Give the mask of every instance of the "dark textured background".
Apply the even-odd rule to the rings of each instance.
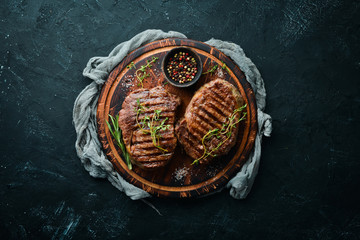
[[[335,0],[247,1],[129,1],[94,0],[70,1],[52,0],[48,1],[8,0],[1,1],[0,16],[0,227],[1,239],[110,239],[294,239],[359,239],[360,231],[360,143],[359,139],[360,101],[360,2]],[[147,200],[158,208],[162,216],[141,201],[133,201],[117,190],[108,181],[91,178],[85,171],[75,153],[74,144],[76,136],[72,123],[72,109],[75,98],[90,81],[82,76],[82,71],[91,56],[106,56],[117,44],[129,39],[141,31],[152,28],[178,31],[195,40],[206,41],[212,37],[240,44],[259,69],[265,81],[268,95],[266,112],[272,115],[274,131],[271,138],[264,140],[260,169],[252,191],[246,200],[235,200],[229,196],[228,190],[203,199],[188,201],[156,199]]]

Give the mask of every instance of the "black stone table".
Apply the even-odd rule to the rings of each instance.
[[[242,239],[359,239],[360,233],[360,123],[360,2],[335,0],[321,1],[300,0],[282,1],[140,1],[96,0],[69,1],[51,0],[47,1],[3,0],[0,9],[0,233],[1,239]],[[266,112],[272,115],[274,129],[271,139],[264,138],[260,169],[251,193],[246,200],[236,200],[230,197],[228,190],[208,197],[189,201],[159,199],[152,198],[147,200],[159,210],[162,216],[142,201],[132,201],[105,180],[94,179],[85,171],[76,155],[74,144],[76,137],[72,121],[72,109],[75,98],[90,81],[82,76],[82,71],[90,57],[107,55],[116,45],[147,29],[175,30],[183,33],[192,39],[206,41],[212,37],[240,44],[259,69],[265,81],[268,95]]]

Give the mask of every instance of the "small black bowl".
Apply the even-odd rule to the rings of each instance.
[[[162,65],[162,70],[165,76],[165,78],[168,82],[174,86],[179,87],[188,87],[196,83],[199,79],[202,73],[202,63],[200,58],[197,53],[193,51],[189,48],[183,47],[179,47],[171,50],[166,54],[163,60]],[[175,53],[183,52],[188,53],[192,58],[193,56],[197,64],[196,66],[197,68],[197,72],[193,79],[191,81],[183,83],[180,83],[171,79],[166,69],[168,63],[170,58],[174,57]]]

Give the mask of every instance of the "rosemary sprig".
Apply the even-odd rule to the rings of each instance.
[[[137,106],[135,110],[136,112],[136,122],[141,131],[146,134],[150,134],[152,139],[153,145],[164,152],[167,152],[168,150],[161,147],[159,141],[160,143],[160,139],[161,135],[159,132],[162,130],[163,131],[170,129],[170,125],[165,125],[165,123],[168,119],[167,117],[160,122],[161,114],[161,110],[154,110],[154,113],[152,117],[146,116],[139,122],[139,116],[144,110],[144,106],[140,103],[140,99],[137,99]]]
[[[116,143],[120,148],[125,159],[125,161],[130,171],[132,169],[131,158],[130,160],[130,155],[127,151],[124,143],[122,137],[122,132],[120,128],[119,127],[119,115],[115,115],[117,116],[115,118],[109,114],[110,115],[108,115],[111,121],[112,125],[107,121],[106,122],[107,125],[111,134],[114,138],[116,141]]]
[[[146,65],[142,65],[139,69],[136,70],[135,74],[138,80],[139,81],[138,86],[142,86],[140,87],[143,88],[143,80],[151,75],[145,71],[147,70],[145,69],[153,67],[152,66],[152,63],[155,63],[157,61],[158,57],[154,57],[153,55],[151,62],[150,60],[147,60],[147,64]]]
[[[203,73],[202,74],[202,75],[210,73],[211,74],[212,74],[217,70],[218,66],[219,65],[214,65],[212,68],[207,71]]]
[[[210,130],[203,136],[202,141],[202,145],[204,150],[203,155],[199,158],[193,161],[192,165],[197,164],[201,161],[199,160],[205,159],[210,156],[212,157],[216,157],[215,153],[225,142],[229,140],[232,134],[232,130],[237,127],[235,125],[241,121],[246,119],[247,112],[242,113],[242,117],[235,121],[236,115],[243,111],[246,108],[247,104],[244,105],[234,110],[232,114],[228,117],[227,121],[228,122],[223,124],[221,129],[216,128]],[[225,139],[219,143],[218,144],[218,145],[211,150],[210,151],[206,148],[205,141],[215,137],[219,140],[221,138],[225,136]]]
[[[133,61],[125,68],[128,68],[129,70],[133,68],[136,69],[136,67]]]

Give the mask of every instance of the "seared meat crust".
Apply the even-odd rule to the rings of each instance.
[[[125,98],[119,116],[119,125],[122,131],[123,139],[127,149],[131,156],[133,163],[145,169],[155,169],[164,166],[172,158],[177,142],[174,131],[175,113],[176,109],[180,104],[180,98],[166,91],[162,86],[159,86],[151,89],[139,89],[132,92]],[[143,132],[136,120],[138,104],[141,104],[142,110],[137,119],[139,123],[146,117],[152,118],[155,111],[161,111],[159,120],[157,124],[166,118],[165,125],[169,125],[168,129],[159,131],[160,136],[158,144],[167,151],[164,151],[158,148],[153,144],[151,134]]]

